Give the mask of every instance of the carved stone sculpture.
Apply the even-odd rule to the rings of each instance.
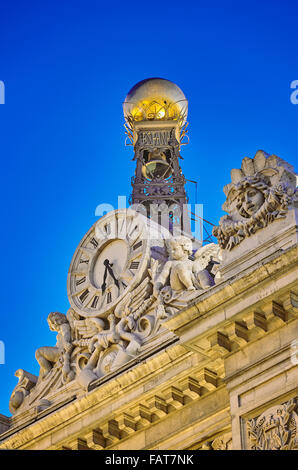
[[[195,290],[193,272],[192,274],[193,262],[189,258],[192,253],[192,245],[191,240],[186,237],[181,237],[179,238],[174,238],[168,242],[168,248],[169,258],[164,267],[155,284],[155,290],[158,292],[160,288],[165,286],[168,278],[172,289],[176,291],[186,290],[190,291]]]
[[[40,366],[39,380],[42,380],[51,370],[56,362],[60,360],[61,362],[63,378],[66,383],[75,377],[70,367],[70,355],[73,349],[73,346],[71,342],[71,334],[69,322],[64,314],[57,312],[51,312],[48,317],[48,322],[50,330],[58,332],[56,346],[52,347],[47,346],[37,349],[36,354],[36,358]]]
[[[198,289],[207,288],[214,285],[213,278],[209,271],[206,268],[213,255],[217,256],[218,252],[215,244],[206,245],[197,251],[194,256],[195,260],[189,259],[192,255],[192,243],[189,238],[183,236],[179,237],[174,237],[168,241],[168,249],[169,259],[165,264],[158,278],[155,283],[155,293],[158,294],[161,288],[165,286],[169,282],[170,287],[175,291],[184,291],[182,290],[192,291]]]
[[[152,294],[152,282],[151,278],[152,270],[148,270],[148,274],[142,282],[132,291],[127,294],[122,301],[118,304],[113,313],[108,316],[108,326],[102,319],[91,318],[84,320],[85,325],[96,322],[98,329],[97,333],[92,332],[88,345],[88,351],[82,352],[81,357],[87,360],[82,366],[78,376],[78,381],[83,386],[87,388],[91,381],[101,377],[107,373],[115,370],[137,356],[145,339],[157,329],[159,325],[159,317],[151,315],[146,315],[147,310],[157,301]],[[80,330],[80,322],[76,322],[75,327]],[[157,261],[152,261],[152,266],[157,264]],[[84,344],[77,340],[76,344]],[[101,322],[99,327],[98,322]]]
[[[247,421],[247,425],[248,435],[250,448],[254,450],[291,450],[298,449],[297,426],[298,426],[297,405],[297,399],[292,399],[287,402],[273,407],[267,410],[258,417]]]
[[[19,381],[12,393],[9,403],[9,409],[11,413],[15,413],[17,409],[21,406],[26,396],[28,396],[32,388],[36,385],[37,377],[34,375],[21,369],[19,369],[15,372],[15,376],[18,377]]]
[[[40,373],[37,381],[32,380],[23,388],[19,385],[14,391],[11,401],[12,413],[21,410],[25,400],[29,407],[34,405],[38,411],[51,405],[53,392],[74,381],[80,387],[87,389],[92,382],[119,369],[128,362],[136,359],[146,348],[146,340],[150,344],[151,338],[160,331],[163,321],[206,289],[214,285],[214,269],[219,261],[219,246],[212,243],[201,248],[194,254],[191,240],[185,237],[173,237],[167,242],[168,257],[164,249],[164,254],[156,256],[156,250],[152,250],[151,257],[139,280],[112,308],[107,305],[107,312],[100,316],[84,316],[73,308],[69,309],[66,315],[55,311],[48,315],[48,323],[51,330],[57,333],[56,346],[44,346],[37,349],[36,358],[40,366]]]
[[[189,238],[182,236],[180,237],[174,237],[168,241],[167,245],[168,251],[168,259],[154,282],[154,294],[162,303],[167,305],[166,312],[172,315],[179,307],[183,307],[203,291],[201,290],[214,286],[214,275],[212,272],[214,265],[219,263],[219,247],[215,244],[210,244],[198,249],[193,256],[192,243]]]
[[[115,327],[114,315],[110,314],[108,318],[109,323],[109,327],[105,330],[105,324],[104,320],[96,318],[90,318],[80,321],[81,323],[92,324],[97,328],[95,333],[92,329],[92,334],[88,343],[88,350],[91,355],[89,359],[85,368],[90,370],[95,367],[101,354],[112,344],[117,343],[120,339],[116,332]],[[74,344],[79,345],[85,345],[79,341],[75,341]],[[77,328],[79,323],[79,322],[76,322]]]
[[[206,442],[202,445],[201,450],[221,450],[219,451],[226,450],[231,450],[233,449],[232,444],[232,436],[231,432],[228,432],[212,440]]]
[[[241,169],[233,169],[231,172],[231,183],[224,187],[224,191],[227,198],[222,208],[229,214],[224,216],[220,219],[219,226],[213,228],[213,234],[218,240],[220,247],[226,250],[231,250],[242,242],[245,238],[249,237],[275,220],[285,217],[290,205],[294,203],[297,195],[296,186],[296,177],[293,167],[280,158],[274,155],[270,156],[261,150],[258,151],[253,159],[246,157],[243,159]]]

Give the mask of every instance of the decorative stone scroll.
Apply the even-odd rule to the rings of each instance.
[[[213,228],[213,234],[218,240],[219,246],[223,249],[230,251],[248,237],[272,223],[275,220],[286,217],[289,207],[297,201],[296,178],[293,167],[282,159],[274,155],[269,155],[260,149],[253,159],[246,157],[242,160],[241,169],[233,169],[231,172],[231,183],[224,187],[224,191],[227,198],[222,208],[229,214],[223,216],[220,220],[219,226]]]
[[[10,398],[9,405],[9,409],[11,413],[15,413],[15,412],[20,406],[23,402],[26,396],[28,396],[32,388],[36,385],[37,381],[37,377],[34,375],[27,372],[22,369],[18,369],[15,373],[15,375],[20,380],[14,389]]]

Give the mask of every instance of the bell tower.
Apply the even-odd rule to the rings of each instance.
[[[147,217],[155,219],[158,223],[168,228],[172,232],[190,234],[190,222],[187,207],[188,199],[185,189],[186,181],[180,166],[180,147],[187,142],[187,119],[188,101],[179,87],[171,81],[160,78],[150,78],[137,83],[129,92],[123,105],[126,133],[126,145],[132,145],[134,149],[134,159],[136,163],[135,174],[132,180],[132,194],[129,202],[138,210],[142,211]]]

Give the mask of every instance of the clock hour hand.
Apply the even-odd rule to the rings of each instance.
[[[106,288],[106,281],[107,273],[108,271],[114,281],[115,285],[119,288],[119,283],[117,279],[115,278],[112,267],[112,263],[111,265],[108,259],[106,259],[103,264],[104,264],[105,268],[103,279],[102,289],[102,293],[104,293]]]

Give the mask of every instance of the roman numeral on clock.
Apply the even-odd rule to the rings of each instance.
[[[80,300],[82,304],[83,304],[86,299],[87,298],[89,293],[89,289],[86,289],[79,297]]]
[[[138,225],[135,225],[135,226],[128,235],[130,237],[132,237],[132,234],[138,229]]]
[[[81,279],[77,280],[76,281],[76,286],[80,286],[79,285],[84,283],[86,280],[86,276],[82,277]]]
[[[104,227],[105,230],[108,235],[111,233],[111,225],[110,224],[106,224]]]
[[[95,248],[99,247],[98,246],[98,241],[94,238],[93,237],[90,241],[90,242],[93,246]]]
[[[108,292],[107,295],[107,303],[111,303],[112,299],[112,295],[111,292]]]
[[[130,269],[137,269],[140,263],[135,261],[131,262],[131,264],[129,268]]]
[[[133,250],[135,250],[142,246],[142,241],[141,241],[137,243],[133,246]]]
[[[98,303],[99,296],[95,296],[92,302],[91,307],[92,308],[96,308],[96,307]]]

